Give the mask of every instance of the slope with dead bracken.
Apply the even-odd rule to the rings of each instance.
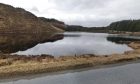
[[[56,29],[51,26],[50,27],[50,22],[45,21],[41,19],[33,14],[21,8],[16,8],[12,6],[8,5],[7,5],[0,3],[0,33],[43,33],[41,32],[49,33],[53,33],[58,32],[60,31]],[[65,25],[64,23],[62,24],[60,24],[61,25]],[[65,26],[60,26],[63,27]],[[58,24],[59,25],[59,22]]]

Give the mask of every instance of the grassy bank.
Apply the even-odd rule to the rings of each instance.
[[[129,44],[127,44],[135,50],[133,51],[128,51],[123,54],[117,54],[101,56],[90,55],[72,56],[62,56],[58,58],[53,58],[55,57],[47,55],[35,56],[28,56],[30,57],[25,56],[11,55],[1,54],[0,57],[0,78],[4,78],[11,77],[21,76],[31,74],[43,73],[48,72],[53,72],[65,70],[76,69],[88,67],[92,67],[100,65],[114,64],[117,63],[129,61],[136,60],[140,59],[140,42],[133,42]]]

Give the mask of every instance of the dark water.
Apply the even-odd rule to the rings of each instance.
[[[125,43],[135,41],[140,41],[140,36],[132,36],[128,35],[130,36],[126,35],[109,35],[107,38],[108,41],[111,41],[117,43],[122,43],[127,42]]]
[[[53,42],[48,42],[36,45],[35,47],[29,49],[24,51],[20,51],[15,54],[24,55],[32,55],[49,54],[55,56],[73,55],[89,54],[102,55],[107,55],[111,54],[120,53],[120,54],[125,52],[126,51],[133,50],[125,44],[118,44],[114,42],[108,40],[107,37],[111,35],[110,34],[102,33],[91,33],[75,32],[76,33],[71,32],[67,32],[65,33],[64,34],[64,38],[61,40],[60,40]]]
[[[35,34],[37,33],[33,33],[27,34],[29,33],[25,34],[17,33],[18,34],[13,33],[9,33],[7,34],[0,34],[0,52],[5,53],[13,53],[19,51],[23,51],[33,47],[37,45],[38,43],[51,42],[58,40],[63,38],[63,35],[57,35],[50,33],[44,33],[46,34],[42,33],[39,33]]]
[[[78,72],[69,73],[53,75],[49,75],[47,76],[41,77],[30,79],[27,78],[27,79],[14,80],[10,82],[10,81],[5,82],[1,82],[0,84],[140,84],[140,63],[136,63],[138,64],[132,64],[121,66],[110,68],[101,69],[91,70],[84,71]]]

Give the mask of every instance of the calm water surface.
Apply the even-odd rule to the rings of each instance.
[[[68,73],[63,74],[51,75],[46,76],[32,79],[22,79],[14,81],[0,82],[0,84],[140,84],[140,63],[136,63],[138,64],[130,64],[122,66],[115,67],[111,68],[100,69],[90,70],[80,72]]]
[[[20,51],[15,54],[24,55],[32,55],[49,54],[55,56],[73,55],[89,54],[102,55],[107,55],[111,54],[120,53],[120,54],[125,52],[126,51],[133,50],[125,44],[117,44],[113,42],[107,40],[107,37],[111,34],[101,33],[91,33],[77,32],[73,33],[75,32],[68,32],[64,33],[64,38],[61,40],[60,40],[53,42],[48,42],[41,44],[39,44],[34,47],[24,51]]]

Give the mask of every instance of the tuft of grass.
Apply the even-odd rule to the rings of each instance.
[[[87,55],[75,56],[65,56],[57,58],[55,58],[52,56],[47,55],[37,56],[33,56],[27,57],[27,56],[9,55],[1,55],[0,58],[0,77],[10,77],[20,75],[34,74],[38,73],[51,72],[64,70],[75,69],[88,67],[92,67],[100,65],[112,64],[117,63],[129,61],[136,60],[140,59],[140,47],[137,46],[138,44],[137,42],[136,45],[134,45],[136,43],[133,43],[133,45],[131,43],[131,46],[133,46],[139,47],[133,51],[127,51],[126,53],[122,54],[116,54],[100,56],[90,55],[92,54]]]

